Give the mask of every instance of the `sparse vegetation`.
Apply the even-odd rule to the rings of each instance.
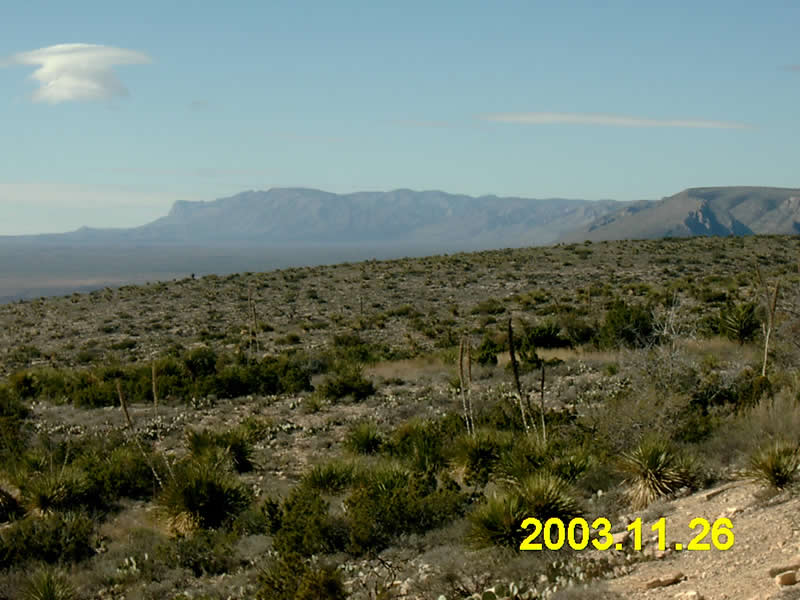
[[[693,478],[690,465],[685,462],[670,443],[664,440],[648,438],[640,442],[633,450],[622,457],[621,467],[627,475],[627,495],[634,509],[644,509],[655,500],[667,497],[675,493],[682,487],[691,485]]]
[[[142,589],[143,597],[322,598],[380,598],[407,583],[409,596],[457,598],[507,585],[512,562],[521,588],[577,581],[628,567],[628,560],[612,554],[606,566],[569,552],[542,559],[518,552],[525,517],[606,517],[618,526],[622,515],[662,516],[678,495],[744,477],[783,499],[795,497],[800,461],[797,321],[800,279],[791,266],[800,246],[795,238],[708,239],[608,243],[479,253],[204,278],[0,306],[0,497],[0,593],[14,598],[42,564],[51,566],[40,582],[91,597],[115,598]],[[765,314],[752,257],[757,253],[765,282],[781,282],[773,315]]]
[[[757,450],[750,458],[746,473],[764,485],[777,490],[782,490],[794,484],[800,477],[800,448],[795,444],[784,442],[775,442]]]

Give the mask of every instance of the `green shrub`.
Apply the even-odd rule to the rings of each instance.
[[[181,535],[160,545],[157,549],[157,556],[171,568],[180,567],[190,569],[196,577],[207,575],[216,575],[229,572],[238,564],[233,548],[234,537],[229,533],[220,531],[199,530],[189,535]]]
[[[735,403],[738,409],[746,410],[754,407],[759,404],[763,397],[772,395],[773,391],[771,383],[768,377],[762,376],[751,369],[746,368],[739,374],[734,382],[734,387],[736,395]]]
[[[37,390],[36,380],[33,373],[24,371],[20,371],[12,374],[9,378],[10,388],[16,398],[24,400],[36,398]],[[2,408],[0,408],[1,413],[7,412]],[[11,394],[6,393],[10,400]],[[7,404],[8,400],[2,403]]]
[[[262,374],[265,369],[270,369],[278,374],[280,385],[280,393],[296,394],[305,391],[309,391],[313,390],[311,383],[311,366],[303,353],[291,353],[277,358],[265,358],[262,362]],[[263,390],[262,393],[270,393]]]
[[[637,304],[629,305],[621,300],[616,300],[606,313],[604,321],[598,332],[597,342],[601,347],[612,348],[623,346],[638,348],[647,346],[653,338],[653,321],[651,312],[643,306]]]
[[[247,508],[253,498],[250,490],[231,473],[224,458],[218,455],[201,460],[188,460],[175,466],[172,475],[158,499],[161,506],[171,518],[173,529],[189,531],[196,527],[205,528],[216,528],[228,525],[242,512]]]
[[[751,478],[770,488],[781,490],[791,486],[798,480],[800,465],[800,450],[797,445],[785,442],[777,442],[759,449],[751,455],[746,473]]]
[[[447,465],[447,458],[445,454],[445,439],[440,424],[434,421],[414,419],[400,425],[393,433],[387,447],[389,454],[407,461],[417,472],[435,472]]]
[[[331,518],[328,513],[328,505],[319,492],[305,485],[301,485],[294,488],[282,505],[274,538],[274,547],[283,555],[295,554],[307,557],[316,554],[332,552],[343,548],[347,537],[341,523]]]
[[[518,403],[508,398],[502,398],[496,401],[488,403],[480,403],[475,409],[475,424],[478,426],[506,431],[525,432],[525,428],[521,416]]]
[[[502,301],[494,298],[490,298],[480,302],[469,312],[474,315],[480,314],[487,315],[495,315],[500,314],[506,311],[506,308]]]
[[[384,466],[374,469],[362,478],[345,501],[350,537],[348,549],[351,553],[360,554],[372,551],[377,552],[386,547],[396,536],[407,533],[423,533],[440,526],[463,514],[466,499],[454,482],[450,485],[437,484],[435,478],[410,473],[403,469],[391,466]]]
[[[672,495],[682,487],[692,485],[694,476],[689,469],[689,465],[682,460],[672,445],[668,441],[652,438],[642,440],[631,452],[622,455],[621,467],[626,476],[625,482],[628,487],[626,494],[634,509],[643,509],[655,500]]]
[[[548,348],[556,348],[569,347],[571,343],[568,337],[562,336],[562,328],[560,324],[552,320],[548,320],[534,325],[523,328],[524,336],[533,347]]]
[[[244,396],[253,391],[258,390],[258,384],[254,379],[254,374],[253,370],[241,365],[227,365],[219,370],[215,376],[208,381],[207,387],[204,387],[201,393],[204,395],[213,394],[221,398],[235,398]]]
[[[567,313],[560,318],[564,338],[569,341],[570,346],[580,346],[588,343],[596,336],[596,329],[595,325],[589,323],[583,319],[571,313]]]
[[[216,372],[218,356],[213,349],[206,347],[202,347],[191,350],[183,356],[183,363],[192,378],[196,380],[203,377],[214,375]]]
[[[503,342],[496,341],[495,338],[486,333],[476,350],[476,361],[480,364],[486,366],[493,365],[497,365],[498,362],[497,355],[505,350],[506,348]]]
[[[269,435],[274,425],[273,421],[269,418],[251,415],[247,417],[239,424],[239,428],[247,440],[252,443],[263,440]]]
[[[0,385],[0,418],[12,418],[20,420],[26,418],[29,414],[29,410],[20,399],[21,396],[13,388],[6,385]]]
[[[0,524],[10,521],[22,516],[24,514],[24,510],[16,498],[16,497],[0,487]]]
[[[147,499],[152,497],[158,485],[153,468],[163,481],[166,473],[162,463],[147,444],[136,445],[126,442],[87,458],[76,460],[85,470],[91,482],[92,494],[106,503],[114,503],[118,498]]]
[[[359,363],[365,363],[376,362],[379,357],[379,353],[355,333],[344,333],[333,336],[333,350],[334,354],[337,358],[346,362]]]
[[[28,409],[18,398],[11,388],[0,384],[0,458],[9,464],[21,454],[26,444],[28,428],[24,421],[29,413]]]
[[[156,361],[156,380],[159,397],[163,399],[182,399],[213,394],[226,398],[258,393],[265,394],[294,393],[312,389],[310,369],[301,353],[284,354],[277,357],[266,357],[257,363],[235,364],[230,356],[220,355],[207,348],[198,348],[183,355],[182,361],[171,355]],[[126,366],[100,367],[76,371],[64,369],[40,369],[18,375],[20,388],[30,397],[46,399],[58,403],[69,402],[82,407],[110,406],[118,403],[117,381],[119,381],[124,397],[128,402],[152,402],[152,373],[150,365],[135,364]],[[0,391],[0,404],[4,395]],[[19,395],[11,389],[15,398]]]
[[[50,564],[76,562],[88,558],[94,554],[93,542],[94,522],[88,515],[82,512],[52,512],[42,517],[28,516],[13,523],[7,528],[0,531],[0,569],[22,564],[28,561],[42,561]]]
[[[259,586],[256,596],[257,600],[343,600],[347,598],[341,574],[334,566],[314,563],[295,554],[282,555],[271,559],[259,575]]]
[[[383,436],[374,422],[366,421],[358,424],[349,431],[345,439],[344,444],[347,449],[357,454],[362,454],[369,455],[379,452],[384,442]]]
[[[302,579],[298,582],[297,591],[295,595],[295,600],[346,600],[347,596],[342,575],[340,571],[333,567],[329,566],[322,566],[310,569],[304,573]]]
[[[320,385],[318,391],[322,398],[334,401],[350,396],[357,402],[362,401],[376,392],[374,384],[363,376],[363,370],[358,364],[340,363],[335,373],[329,375]]]

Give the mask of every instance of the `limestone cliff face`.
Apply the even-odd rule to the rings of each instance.
[[[562,237],[564,241],[630,239],[642,239],[667,237],[747,235],[752,234],[789,234],[800,233],[800,190],[784,188],[748,187],[716,187],[688,189],[659,201],[635,203],[610,214],[605,215],[582,230],[571,232]]]

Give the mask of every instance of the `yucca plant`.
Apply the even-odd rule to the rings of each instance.
[[[461,436],[457,441],[456,448],[456,461],[465,467],[466,472],[465,481],[469,484],[474,483],[481,486],[486,485],[502,454],[511,447],[513,439],[513,433],[482,429],[475,432],[474,436],[469,434]]]
[[[470,526],[467,535],[467,543],[476,548],[482,548],[496,546],[517,549],[527,534],[521,527],[522,522],[530,515],[523,499],[515,492],[491,496],[487,501],[476,508],[468,517]]]
[[[517,482],[547,466],[551,460],[549,445],[541,439],[540,435],[528,434],[517,439],[512,447],[507,449],[501,456],[497,466],[497,470],[500,476],[506,480],[513,482]]]
[[[60,468],[52,469],[44,473],[34,473],[29,475],[21,487],[24,501],[29,510],[34,510],[44,514],[57,510],[68,510],[76,508],[86,503],[90,485],[87,475],[81,469],[71,466]]]
[[[574,492],[568,483],[558,476],[548,471],[540,471],[521,480],[519,484],[518,491],[529,516],[537,518],[543,522],[550,518],[557,518],[566,523],[576,517],[580,516],[583,512]]]
[[[356,425],[348,434],[345,440],[345,447],[352,452],[359,454],[364,454],[368,455],[377,453],[383,445],[384,439],[376,424],[370,421],[366,421]]]
[[[569,452],[557,453],[552,459],[549,469],[568,483],[573,483],[589,470],[593,463],[592,455],[586,450],[582,448],[578,448]]]
[[[751,478],[770,488],[781,490],[789,487],[797,481],[800,467],[800,450],[797,445],[786,442],[776,442],[754,452],[750,458],[746,474]]]
[[[217,447],[217,436],[211,430],[188,430],[185,435],[186,444],[191,456],[197,459],[201,459],[210,453],[214,452]]]
[[[720,315],[719,324],[720,331],[731,340],[736,342],[741,345],[753,339],[758,331],[760,326],[756,313],[756,306],[753,302],[749,302],[727,307]]]
[[[235,428],[222,434],[219,440],[220,445],[225,448],[231,457],[235,470],[239,473],[246,473],[252,471],[255,466],[253,460],[253,445],[246,431],[242,428]]]
[[[23,592],[23,598],[26,600],[73,600],[78,597],[75,591],[66,575],[58,569],[44,567],[36,571],[27,578]]]
[[[242,428],[236,428],[221,433],[205,430],[200,431],[190,430],[186,435],[186,442],[191,455],[197,460],[204,460],[216,454],[219,449],[224,450],[228,455],[236,471],[240,473],[250,472],[254,468],[253,459],[253,447],[246,429]]]
[[[682,487],[692,485],[694,478],[690,463],[683,460],[669,442],[659,439],[645,439],[632,451],[622,455],[621,468],[626,474],[625,483],[629,486],[626,493],[633,508],[637,510],[644,508],[657,499],[667,497],[675,493]]]
[[[356,467],[354,463],[342,461],[333,461],[327,463],[316,465],[305,475],[303,482],[313,489],[323,492],[334,494],[340,492],[352,483],[356,474]]]
[[[412,468],[420,472],[435,471],[446,465],[447,461],[444,451],[444,436],[439,423],[429,420],[413,419],[399,426],[393,433],[389,445],[390,453],[394,456],[402,459],[408,462]]]
[[[191,459],[177,466],[159,498],[160,505],[170,517],[170,523],[173,529],[180,532],[187,532],[197,527],[206,528],[216,528],[226,525],[248,507],[252,499],[252,493],[230,470],[226,457],[217,454],[203,460]]]

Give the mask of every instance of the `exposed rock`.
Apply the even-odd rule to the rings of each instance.
[[[800,569],[800,554],[791,559],[788,563],[775,567],[770,568],[768,572],[770,577],[774,577],[779,574],[788,571],[796,571]]]
[[[779,574],[775,576],[775,580],[776,584],[780,586],[784,586],[795,585],[797,582],[797,575],[795,570],[791,570]]]
[[[626,530],[626,531],[616,533],[612,535],[613,541],[612,547],[616,547],[616,544],[625,544],[630,536],[630,531]]]
[[[710,491],[705,493],[703,497],[707,501],[709,501],[720,495],[730,489],[733,485],[726,485],[719,488]]]
[[[645,589],[652,589],[669,586],[678,583],[684,579],[684,573],[677,571],[648,581],[645,585]]]
[[[680,592],[674,596],[678,600],[705,600],[705,597],[700,593],[695,590],[690,590],[686,591]]]

